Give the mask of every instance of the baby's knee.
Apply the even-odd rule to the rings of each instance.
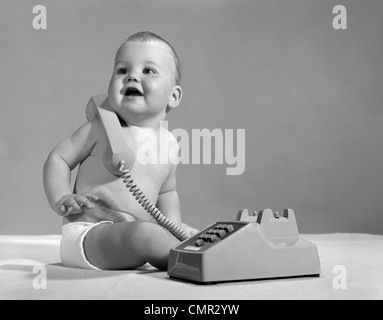
[[[135,229],[132,235],[133,241],[136,245],[135,246],[136,250],[140,252],[141,258],[148,262],[152,265],[160,269],[166,270],[167,266],[167,262],[171,248],[180,242],[166,230],[162,227],[152,222],[141,221],[139,222],[134,222],[131,224],[135,224]]]
[[[179,242],[175,237],[171,235],[168,231],[159,225],[151,222],[145,221],[139,221],[135,222],[135,229],[132,235],[134,241],[141,243],[146,249],[152,251],[161,250],[168,250],[172,247]]]
[[[135,237],[136,237],[142,241],[146,241],[145,240],[149,241],[156,240],[165,239],[168,237],[166,233],[166,230],[160,226],[152,222],[146,221],[136,221],[138,222],[134,222],[134,230],[132,234],[134,238]]]

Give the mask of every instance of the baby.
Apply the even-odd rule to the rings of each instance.
[[[65,266],[93,269],[129,269],[138,267],[148,262],[157,268],[166,269],[170,249],[180,242],[172,234],[156,223],[131,194],[120,178],[113,175],[104,167],[103,154],[108,145],[106,134],[100,121],[97,117],[83,125],[68,138],[53,149],[44,166],[44,187],[49,202],[53,210],[63,217],[63,225],[61,245],[61,259]],[[198,231],[182,223],[181,219],[179,199],[176,188],[176,161],[170,158],[177,141],[169,132],[160,125],[170,110],[179,106],[182,96],[182,89],[180,85],[180,64],[176,53],[170,44],[155,34],[148,32],[139,32],[129,37],[117,51],[113,73],[108,88],[108,102],[120,119],[125,140],[135,155],[144,142],[137,138],[143,130],[152,130],[160,140],[165,138],[167,143],[157,143],[163,148],[155,151],[161,156],[157,158],[169,157],[169,161],[158,163],[141,163],[137,160],[130,172],[137,184],[151,202],[168,218],[181,227],[191,236]],[[70,188],[70,172],[80,163],[74,193]],[[161,146],[168,146],[167,151]]]

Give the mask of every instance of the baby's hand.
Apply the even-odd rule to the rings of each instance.
[[[66,216],[70,214],[77,214],[82,212],[84,206],[90,209],[94,207],[93,201],[97,201],[100,199],[95,194],[89,193],[84,193],[82,194],[71,194],[64,197],[57,203],[55,204],[54,209],[60,216]]]

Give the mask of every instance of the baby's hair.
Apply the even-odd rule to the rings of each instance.
[[[173,58],[175,65],[176,70],[175,81],[176,84],[179,85],[181,81],[181,67],[180,60],[175,50],[171,44],[161,37],[151,32],[147,31],[141,31],[143,32],[138,32],[128,37],[128,39],[124,42],[132,42],[136,41],[138,42],[155,41],[159,41],[164,43],[168,45],[172,52]]]

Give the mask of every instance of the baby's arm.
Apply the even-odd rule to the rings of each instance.
[[[171,145],[169,159],[173,166],[167,180],[165,182],[162,186],[157,202],[157,206],[164,215],[173,221],[187,233],[191,236],[196,234],[200,231],[182,222],[180,210],[180,203],[178,194],[176,188],[176,171],[177,165],[180,161],[179,156],[179,147],[177,143],[175,138],[169,140]]]
[[[91,208],[93,205],[90,200],[98,201],[98,197],[93,194],[74,195],[70,187],[71,171],[83,160],[89,155],[96,142],[95,126],[95,120],[83,125],[68,138],[62,142],[51,151],[44,165],[43,178],[45,191],[50,205],[54,211],[63,216],[73,213],[78,213],[82,211],[82,205]]]
[[[173,221],[187,233],[191,236],[196,234],[200,231],[182,222],[180,210],[180,203],[178,194],[176,190],[176,181],[175,174],[176,173],[172,172],[169,178],[163,186],[160,194],[158,198],[157,205],[158,209],[168,218]]]
[[[175,173],[176,169],[176,165],[174,165],[167,179],[161,188],[156,205],[159,210],[168,218],[175,223],[181,228],[182,222],[180,210],[180,203],[178,194],[176,188],[176,178]]]

